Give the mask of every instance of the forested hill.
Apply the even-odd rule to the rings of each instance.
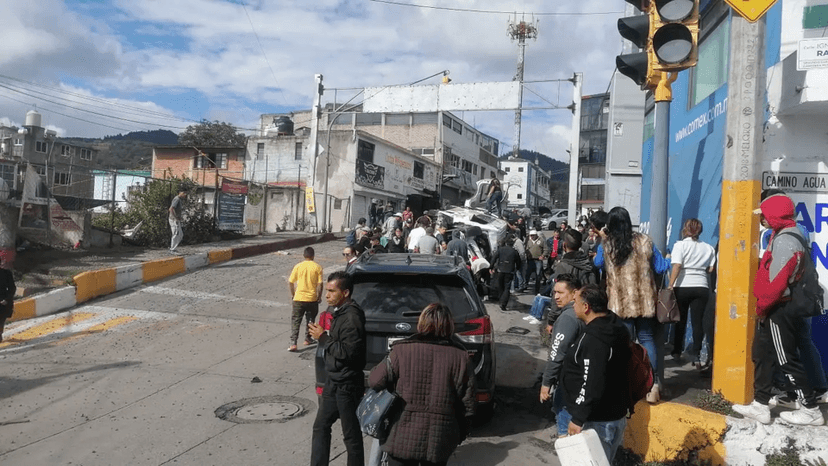
[[[534,162],[537,158],[539,166],[544,170],[552,173],[551,177],[552,181],[568,182],[569,176],[569,164],[549,157],[536,151],[521,149],[519,153],[519,158]],[[505,160],[513,154],[510,152],[501,157]]]
[[[142,141],[160,145],[174,145],[178,143],[178,134],[168,130],[153,130],[151,131],[140,131],[127,133],[126,135],[121,134],[105,137],[103,141],[108,141],[112,140],[117,141],[125,140]]]

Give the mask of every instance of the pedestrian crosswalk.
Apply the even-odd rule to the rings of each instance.
[[[97,306],[83,306],[71,311],[7,324],[3,336],[3,340],[0,344],[0,353],[23,347],[42,344],[62,344],[86,336],[114,330],[139,319],[148,320],[157,320],[167,318],[166,314],[156,312]]]

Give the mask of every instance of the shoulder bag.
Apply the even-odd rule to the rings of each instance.
[[[379,391],[369,388],[360,402],[357,409],[357,415],[361,430],[365,434],[378,439],[382,439],[386,438],[390,430],[392,423],[392,419],[399,396],[393,391],[386,389]],[[395,379],[391,365],[390,355],[385,358],[386,368],[392,384]]]
[[[675,323],[680,321],[680,314],[674,291],[667,287],[662,286],[658,291],[656,309],[656,314],[657,318],[660,323]]]

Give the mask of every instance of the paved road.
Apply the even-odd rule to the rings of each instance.
[[[253,464],[300,465],[309,463],[311,428],[316,409],[313,375],[313,347],[303,349],[297,354],[287,353],[290,308],[287,276],[302,254],[298,249],[224,263],[144,287],[103,298],[60,315],[9,324],[0,353],[0,464],[76,465]],[[514,303],[514,311],[501,312],[496,305],[488,305],[498,338],[498,406],[491,422],[478,427],[448,463],[452,465],[527,464],[558,464],[548,441],[548,421],[537,401],[537,376],[545,358],[533,330],[528,336],[507,332],[511,326],[530,328],[521,320],[531,296],[524,296]],[[317,245],[317,259],[328,273],[342,264],[341,241]],[[335,427],[331,465],[346,464],[340,432]],[[256,422],[263,416],[285,415],[283,422]],[[216,411],[238,415],[228,420],[218,418]]]

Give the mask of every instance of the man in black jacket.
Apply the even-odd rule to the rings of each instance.
[[[364,377],[363,372],[366,362],[366,349],[365,316],[360,306],[351,299],[353,288],[353,278],[342,270],[329,275],[326,285],[326,298],[333,315],[330,331],[326,332],[321,326],[311,323],[309,326],[311,335],[324,351],[324,360],[327,376],[313,428],[311,460],[311,466],[323,466],[329,463],[331,437],[331,427],[337,419],[341,420],[342,430],[348,458],[347,466],[364,466],[364,455],[362,435],[356,411],[364,392]]]
[[[562,371],[566,410],[572,415],[568,430],[569,435],[577,434],[586,429],[594,429],[599,437],[610,465],[618,448],[623,441],[623,433],[626,426],[627,406],[624,387],[628,386],[627,369],[630,357],[629,343],[630,337],[627,328],[615,314],[607,309],[607,294],[596,285],[586,285],[576,293],[574,305],[575,315],[587,325],[580,337],[567,352]]]
[[[491,270],[496,272],[493,280],[497,289],[499,300],[500,308],[505,311],[510,298],[510,290],[515,271],[521,266],[521,260],[519,255],[506,240],[501,240],[499,246],[492,259],[492,263]]]

